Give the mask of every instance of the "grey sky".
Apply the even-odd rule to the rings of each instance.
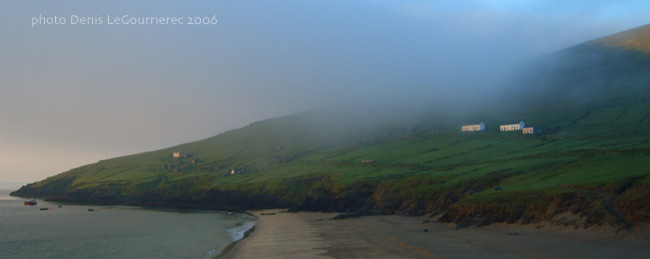
[[[160,1],[3,1],[0,5],[0,169],[0,182],[32,182],[97,160],[147,151],[201,139],[263,119],[280,116],[328,105],[355,101],[376,102],[424,101],[433,96],[462,96],[464,100],[495,92],[509,71],[531,58],[602,36],[649,23],[650,4],[645,1],[548,1]],[[32,28],[31,18],[40,15],[69,17],[73,15],[90,17],[123,16],[217,16],[218,25],[38,25]]]

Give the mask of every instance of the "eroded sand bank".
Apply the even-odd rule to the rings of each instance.
[[[538,229],[531,225],[499,225],[480,228],[457,229],[453,226],[434,223],[422,224],[424,218],[414,218],[395,216],[373,216],[341,220],[328,220],[338,214],[305,212],[295,213],[283,213],[278,210],[269,210],[255,213],[259,218],[254,232],[228,253],[224,258],[466,258],[647,258],[650,253],[650,241],[638,235],[627,235],[569,230],[563,231],[546,226]],[[274,213],[276,215],[261,215],[263,214]]]

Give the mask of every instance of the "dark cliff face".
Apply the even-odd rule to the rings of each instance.
[[[412,191],[396,188],[393,181],[374,183],[357,183],[338,189],[324,183],[332,180],[326,175],[312,182],[312,188],[291,198],[281,195],[291,190],[280,190],[274,194],[268,194],[261,190],[207,190],[190,194],[177,194],[166,188],[157,188],[137,196],[125,196],[121,194],[127,186],[103,186],[95,189],[73,190],[69,188],[58,189],[54,192],[26,186],[11,194],[28,197],[40,197],[56,201],[76,203],[176,208],[181,209],[199,209],[235,211],[278,208],[289,208],[293,211],[319,211],[352,213],[359,215],[392,214],[408,216],[441,215],[440,222],[456,224],[460,227],[488,225],[494,223],[519,223],[528,224],[546,221],[560,225],[584,228],[600,225],[613,225],[624,228],[637,223],[650,221],[650,189],[641,178],[628,182],[615,189],[585,189],[575,186],[564,186],[566,192],[552,193],[542,192],[514,193],[510,196],[500,196],[494,199],[467,199],[470,195],[499,185],[504,176],[495,174],[472,181],[433,192],[427,192],[416,195]],[[414,183],[434,184],[432,180],[419,177],[414,177],[409,179]],[[568,220],[562,216],[564,212],[579,216],[579,220]],[[67,183],[72,183],[71,179],[62,179],[56,182],[61,186]]]

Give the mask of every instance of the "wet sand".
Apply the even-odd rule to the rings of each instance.
[[[592,230],[586,231],[540,225],[507,225],[503,224],[479,228],[457,229],[453,226],[434,223],[421,224],[425,218],[416,218],[396,216],[372,216],[341,220],[328,220],[338,214],[305,212],[295,213],[282,213],[278,210],[269,210],[253,213],[259,217],[255,229],[247,238],[237,244],[224,258],[647,258],[650,253],[650,239],[641,235],[625,234],[615,234],[609,231]],[[260,215],[263,213],[275,213],[275,215]]]

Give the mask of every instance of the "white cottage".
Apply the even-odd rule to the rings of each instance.
[[[523,128],[522,133],[525,134],[537,134],[541,133],[541,130],[537,129],[539,128],[534,127],[530,126],[532,127],[527,127]]]
[[[522,130],[525,126],[524,122],[522,120],[521,122],[517,124],[513,124],[501,125],[500,127],[500,131],[511,131]]]
[[[481,124],[469,125],[464,125],[461,127],[461,131],[465,132],[466,131],[481,131],[485,130],[485,126],[483,122],[479,123]]]

